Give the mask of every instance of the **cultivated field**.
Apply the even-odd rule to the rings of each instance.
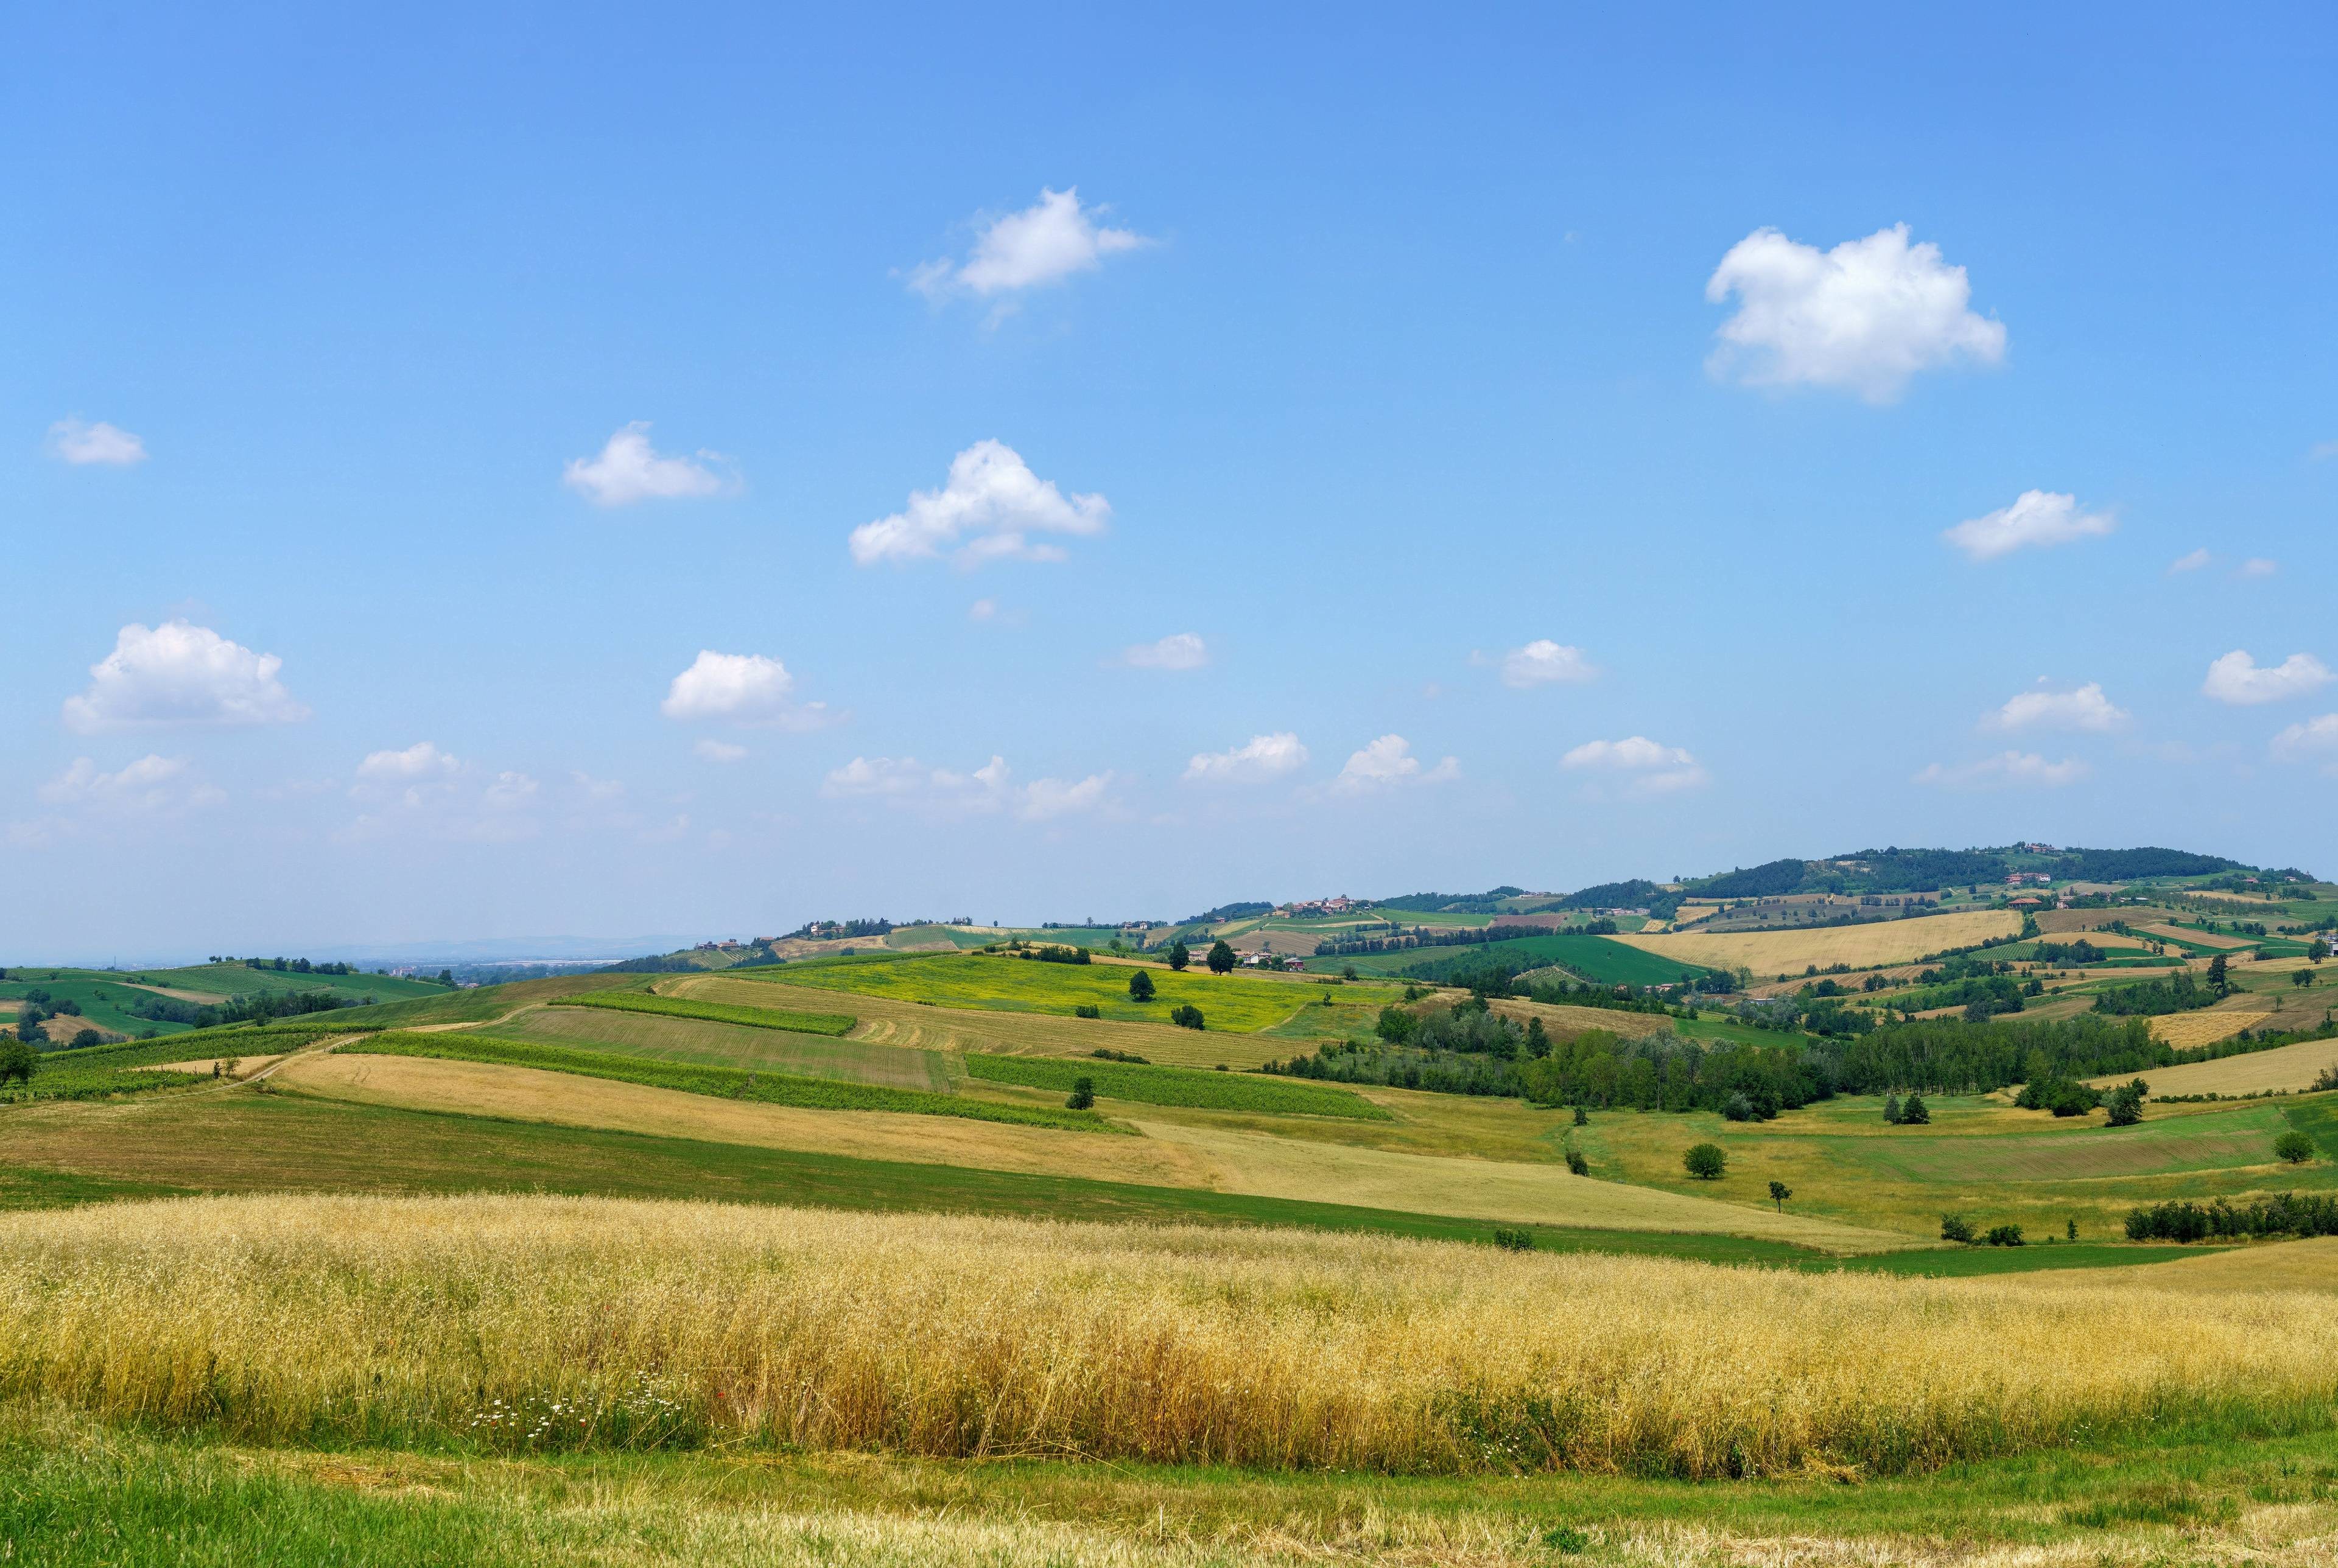
[[[2321,1073],[2338,1064],[2338,1038],[2329,1038],[2177,1066],[2150,1069],[2145,1075],[2154,1094],[2182,1095],[2210,1093],[2235,1095],[2279,1091],[2302,1092],[2310,1088]],[[2125,1077],[2101,1083],[2126,1082]]]
[[[836,1039],[709,1020],[553,1004],[526,1010],[489,1027],[496,1035],[557,1045],[595,1047],[663,1060],[833,1078],[900,1088],[946,1091],[954,1085],[947,1056],[938,1052],[910,1049],[857,1039]]]
[[[2256,1029],[2271,1016],[2268,1012],[2238,1010],[2217,1007],[2152,1017],[2148,1023],[2153,1037],[2177,1049],[2195,1048],[2230,1037],[2245,1029]]]
[[[1798,975],[1808,966],[1842,963],[1857,968],[1911,963],[1926,954],[2011,937],[2020,931],[2019,916],[2009,912],[1974,911],[1808,930],[1730,934],[1686,933],[1609,938],[1680,962],[1717,968],[1749,967],[1758,978],[1781,974]]]
[[[2222,1297],[2213,1316],[2185,1293],[1758,1271],[1589,1255],[1523,1257],[1441,1244],[1303,1234],[1108,1228],[545,1198],[388,1199],[244,1198],[17,1214],[0,1220],[0,1397],[44,1400],[98,1417],[246,1440],[629,1449],[722,1445],[1409,1472],[1642,1469],[1704,1478],[1847,1465],[1877,1475],[2147,1431],[2170,1419],[2284,1422],[2326,1404],[2338,1320],[2313,1294]],[[2072,1346],[2110,1344],[2118,1355],[2071,1355]]]

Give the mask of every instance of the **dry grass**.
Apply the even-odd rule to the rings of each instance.
[[[2148,1024],[2154,1038],[2178,1049],[2194,1048],[2227,1038],[2245,1029],[2254,1029],[2272,1015],[2267,1012],[2212,1008],[2152,1017]],[[2204,1066],[2223,1063],[2200,1063]]]
[[[2103,1270],[2048,1271],[2025,1279],[2023,1284],[2036,1288],[2067,1287],[2092,1282],[2118,1287],[2136,1285],[2156,1290],[2205,1294],[2307,1291],[2338,1296],[2338,1238],[2316,1238],[2285,1242],[2254,1244],[2200,1256]]]
[[[2297,1420],[2325,1414],[2338,1318],[2316,1295],[2234,1295],[2205,1317],[2188,1296],[2135,1288],[1894,1280],[1301,1233],[1153,1230],[546,1198],[233,1198],[24,1213],[0,1218],[0,1396],[53,1400],[97,1416],[266,1441],[474,1441],[484,1446],[674,1446],[722,1442],[947,1455],[1066,1455],[1087,1458],[1415,1471],[1650,1468],[1704,1477],[1846,1464],[1887,1472],[2091,1439],[2187,1416]]]
[[[2338,1038],[2306,1042],[2205,1062],[2150,1070],[2145,1074],[2155,1094],[2183,1095],[2212,1093],[2231,1095],[2281,1090],[2302,1091],[2309,1089],[2322,1071],[2338,1064]],[[2136,1076],[2132,1073],[2092,1081],[2107,1087]]]
[[[228,1063],[233,1063],[233,1075],[239,1079],[248,1077],[284,1059],[282,1054],[263,1054],[241,1057],[210,1058],[145,1066],[138,1070],[186,1073],[210,1076],[217,1067],[225,1076]]]
[[[1668,1031],[1674,1021],[1667,1015],[1557,1004],[1539,1004],[1515,999],[1496,1000],[1492,1004],[1494,1011],[1524,1023],[1532,1018],[1542,1018],[1547,1030],[1559,1038],[1568,1038],[1593,1030],[1602,1030],[1633,1039]]]
[[[2020,930],[2019,916],[2010,912],[1975,910],[1939,916],[1805,930],[1724,934],[1691,932],[1654,936],[1619,936],[1612,939],[1678,961],[1714,967],[1747,967],[1758,977],[1800,973],[1812,964],[1822,969],[1840,962],[1859,968],[1911,963],[1928,953],[2009,937]]]

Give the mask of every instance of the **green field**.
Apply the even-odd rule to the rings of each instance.
[[[452,991],[433,987],[436,994],[352,1010],[336,1015],[337,1022],[361,1028],[388,1028],[418,1024],[487,1022],[508,1014],[521,1006],[575,997],[604,990],[644,990],[661,975],[652,974],[594,972]]]
[[[1648,985],[1672,984],[1705,972],[1702,967],[1670,959],[1601,936],[1552,935],[1512,939],[1469,946],[1414,948],[1388,953],[1308,960],[1309,970],[1336,973],[1350,964],[1361,973],[1433,981],[1467,971],[1490,960],[1508,962],[1528,969],[1557,965],[1586,981],[1605,985]]]
[[[612,990],[581,995],[570,999],[569,1005],[602,1008],[839,1037],[850,1032],[858,1021],[849,1014],[820,1014],[701,1002],[629,990]]]
[[[1106,1019],[1168,1023],[1171,1008],[1187,1004],[1202,1010],[1207,1030],[1252,1034],[1282,1022],[1326,994],[1321,987],[1259,975],[1210,974],[1197,966],[1181,975],[1161,967],[1047,963],[989,955],[967,954],[905,956],[792,965],[775,971],[740,971],[735,978],[766,978],[778,983],[958,1008],[1070,1014],[1082,1004],[1095,1005]],[[1338,987],[1335,1004],[1370,1010],[1398,999],[1400,994],[1386,987]],[[1155,999],[1144,1004],[1130,1000],[1127,988],[1132,973],[1148,974],[1156,987]]]
[[[33,991],[47,992],[53,1002],[69,1000],[80,1006],[82,1021],[89,1026],[115,1034],[134,1036],[152,1030],[162,1034],[187,1029],[187,1024],[144,1018],[131,1010],[141,999],[153,995],[112,980],[90,976],[86,972],[10,969],[10,978],[0,982],[0,1000],[21,1000]],[[13,1019],[14,1008],[0,1014],[0,1024]]]
[[[1097,1097],[1145,1103],[1278,1114],[1303,1114],[1378,1121],[1390,1120],[1390,1112],[1348,1090],[1261,1075],[1066,1058],[967,1054],[964,1063],[970,1078],[1068,1093],[1078,1078],[1088,1078]]]
[[[994,1102],[935,1093],[884,1087],[849,1081],[762,1073],[598,1050],[577,1049],[462,1032],[424,1034],[392,1032],[368,1037],[342,1048],[345,1053],[476,1062],[586,1076],[710,1096],[818,1110],[884,1112],[950,1117],[1077,1131],[1110,1132],[1119,1129],[1093,1113]]]
[[[563,1003],[527,1009],[492,1024],[496,1036],[560,1046],[603,1050],[663,1060],[941,1092],[954,1088],[947,1057],[942,1053],[691,1017],[599,1007],[588,1008]]]

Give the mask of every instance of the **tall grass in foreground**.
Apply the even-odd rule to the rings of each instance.
[[[676,1446],[715,1441],[971,1456],[1017,1454],[1410,1471],[1577,1467],[1716,1476],[1842,1464],[1891,1471],[2204,1418],[2245,1428],[2328,1421],[2338,1367],[2338,1318],[2322,1298],[2278,1294],[2200,1302],[2130,1285],[2029,1290],[2015,1284],[1816,1275],[1309,1233],[1144,1229],[553,1198],[206,1198],[0,1218],[0,1398],[51,1398],[109,1419],[212,1427],[246,1439],[474,1443],[493,1446]]]

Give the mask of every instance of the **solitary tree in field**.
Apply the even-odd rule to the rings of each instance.
[[[1912,1092],[1901,1107],[1901,1122],[1905,1125],[1920,1125],[1928,1124],[1930,1120],[1929,1111],[1917,1093]]]
[[[0,1083],[15,1081],[28,1083],[36,1065],[37,1055],[32,1047],[20,1042],[9,1042],[0,1036]]]
[[[2310,970],[2302,968],[2293,973],[2292,982],[2294,986],[2308,987],[2314,984],[2315,976]]]
[[[2225,954],[2219,953],[2211,958],[2206,974],[2207,985],[2221,996],[2229,993],[2231,989],[2228,978],[2228,965]]]
[[[1719,1146],[1709,1142],[1703,1142],[1692,1146],[1684,1152],[1684,1167],[1693,1178],[1708,1181],[1719,1179],[1726,1170],[1726,1154]]]
[[[1131,1000],[1139,1003],[1148,1002],[1154,998],[1155,992],[1154,982],[1147,970],[1138,969],[1131,974],[1127,985],[1127,992]]]
[[[1901,1107],[1898,1096],[1894,1093],[1888,1094],[1882,1109],[1882,1119],[1889,1124],[1899,1124],[1901,1119]]]
[[[1783,1203],[1793,1196],[1793,1190],[1783,1183],[1773,1179],[1769,1181],[1768,1186],[1769,1193],[1779,1212],[1783,1213]]]
[[[1582,1126],[1589,1124],[1589,1119],[1586,1108],[1578,1104],[1574,1108],[1573,1118],[1573,1124],[1577,1126]]]
[[[1234,952],[1222,938],[1213,943],[1207,955],[1205,961],[1208,968],[1214,974],[1223,975],[1231,972],[1237,963]]]
[[[1181,973],[1186,969],[1191,960],[1190,949],[1183,939],[1179,938],[1173,943],[1167,951],[1167,963],[1172,971]]]
[[[2274,1152],[2279,1158],[2293,1164],[2303,1164],[2311,1161],[2315,1154],[2315,1148],[2311,1139],[2303,1132],[2293,1130],[2283,1133],[2274,1142]]]
[[[1066,1108],[1076,1110],[1086,1110],[1094,1108],[1095,1097],[1093,1079],[1083,1074],[1076,1078],[1069,1096],[1066,1102]]]

